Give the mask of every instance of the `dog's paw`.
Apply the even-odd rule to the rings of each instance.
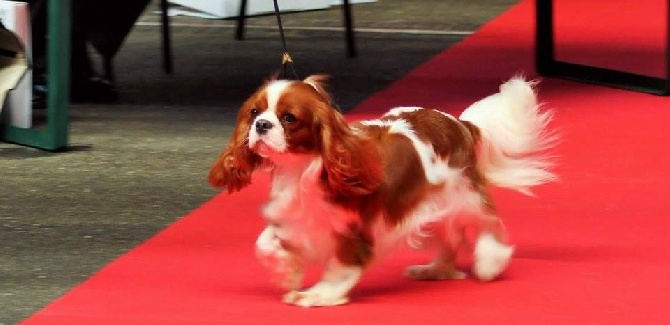
[[[441,267],[431,264],[427,265],[415,265],[407,267],[405,271],[405,275],[409,278],[415,280],[459,280],[467,278],[467,274],[456,269],[452,267]]]
[[[318,307],[342,305],[348,303],[348,297],[344,296],[336,295],[331,294],[322,290],[316,290],[314,288],[304,291],[291,291],[284,295],[283,302],[289,304],[307,308],[308,307]]]
[[[294,264],[295,265],[280,267],[274,270],[273,283],[282,289],[287,290],[296,290],[300,288],[302,284],[303,278],[303,272],[301,268]]]
[[[273,233],[273,228],[269,227],[259,236],[256,245],[256,253],[258,258],[264,266],[270,269],[273,274],[273,282],[279,287],[285,290],[295,290],[299,289],[302,283],[303,275],[303,265],[300,259],[294,254],[283,248],[280,239]]]
[[[483,281],[490,281],[495,279],[498,275],[504,271],[508,264],[514,251],[514,247],[506,245],[498,241],[491,235],[486,234],[479,237],[475,246],[473,271],[478,278]]]
[[[303,266],[293,255],[280,251],[275,254],[264,255],[259,254],[260,259],[265,266],[269,268],[272,273],[272,282],[280,288],[286,290],[298,290],[302,284],[303,276]]]

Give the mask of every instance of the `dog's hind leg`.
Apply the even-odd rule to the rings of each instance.
[[[474,264],[472,267],[472,271],[479,280],[486,281],[490,281],[496,278],[508,265],[514,251],[514,247],[510,246],[505,243],[507,237],[503,223],[496,213],[496,209],[487,187],[486,182],[483,181],[484,177],[473,168],[468,176],[473,180],[473,191],[479,195],[479,204],[471,206],[466,210],[473,216],[472,225],[478,228],[477,235],[477,239],[474,240]]]
[[[482,203],[479,208],[473,211],[478,231],[477,239],[475,240],[473,253],[474,263],[472,270],[476,277],[483,281],[489,281],[495,279],[499,274],[505,270],[509,262],[514,251],[514,247],[506,244],[506,232],[502,221],[496,214],[495,208],[491,200],[486,187],[482,185],[477,189],[482,198]]]
[[[504,243],[504,235],[502,223],[497,217],[487,216],[482,216],[480,221],[482,224],[474,246],[474,264],[472,270],[478,279],[485,281],[489,281],[494,279],[505,270],[509,262],[514,251],[514,247]]]
[[[495,279],[507,266],[511,258],[514,248],[504,243],[504,230],[499,218],[488,215],[482,215],[472,219],[478,229],[476,238],[474,242],[473,255],[474,263],[472,270],[475,276],[482,281],[489,281]],[[465,235],[460,232],[466,231],[459,226],[451,225],[449,240],[443,236],[433,239],[438,245],[438,253],[436,257],[430,264],[409,266],[405,271],[407,277],[417,280],[439,280],[462,279],[467,278],[466,273],[459,271],[456,265],[456,254],[459,247],[472,247]]]
[[[463,279],[467,277],[466,273],[458,270],[455,263],[455,252],[451,249],[443,246],[438,253],[437,257],[429,264],[423,265],[413,265],[406,268],[405,275],[411,279],[418,280],[440,280]]]
[[[405,269],[405,274],[408,278],[416,280],[440,280],[465,279],[467,274],[457,269],[456,264],[456,255],[458,247],[463,240],[462,227],[459,226],[452,220],[445,218],[443,221],[430,225],[426,232],[430,236],[425,236],[421,238],[420,248],[437,249],[437,255],[431,263],[423,265],[414,265],[410,266]]]
[[[424,246],[437,247],[438,251],[437,257],[430,264],[411,266],[406,269],[406,274],[410,279],[424,280],[464,279],[467,275],[456,268],[456,255],[463,247],[473,251],[474,264],[472,271],[478,279],[485,281],[493,280],[506,268],[514,249],[504,243],[506,235],[504,227],[500,219],[496,216],[495,208],[490,198],[486,187],[480,182],[472,182],[480,185],[466,192],[458,198],[466,198],[458,202],[465,202],[461,209],[457,210],[460,215],[446,215],[440,223],[433,224],[430,229],[431,237],[424,240]],[[469,230],[476,230],[474,234]]]

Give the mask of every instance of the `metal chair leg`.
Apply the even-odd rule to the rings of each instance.
[[[237,18],[237,24],[235,38],[237,40],[243,40],[244,38],[244,34],[245,22],[246,18],[247,0],[241,0],[240,3],[239,14]]]
[[[161,21],[162,43],[163,67],[165,73],[170,74],[173,72],[173,60],[171,46],[171,36],[169,20],[168,11],[168,5],[167,0],[160,0],[161,12]]]
[[[345,28],[347,51],[349,57],[356,57],[357,55],[353,23],[352,11],[349,0],[343,0],[343,8]]]
[[[115,82],[115,77],[113,65],[112,58],[108,57],[103,57],[103,62],[104,78],[109,81],[111,82]]]
[[[343,10],[345,29],[346,44],[347,48],[347,53],[349,57],[356,57],[357,53],[355,41],[355,37],[353,24],[352,9],[349,0],[343,0]],[[240,0],[239,14],[237,18],[237,24],[235,38],[238,40],[244,40],[244,31],[246,18],[246,14],[247,4],[248,0]]]

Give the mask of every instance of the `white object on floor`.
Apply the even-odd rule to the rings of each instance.
[[[198,10],[215,16],[219,18],[237,17],[239,13],[240,0],[169,0],[169,2]],[[280,11],[297,11],[304,10],[323,9],[329,7],[329,0],[279,0]],[[274,5],[272,0],[248,0],[246,13],[249,15],[254,15],[274,12]]]
[[[169,0],[169,2],[198,10],[216,17],[217,18],[224,18],[237,17],[239,13],[240,0]],[[341,0],[279,0],[278,4],[280,11],[284,12],[291,11],[298,11],[322,9],[328,8],[332,5],[340,5],[344,2]],[[248,16],[271,13],[274,12],[274,4],[272,0],[248,0],[246,12]],[[351,4],[371,2],[375,2],[377,0],[350,0]]]
[[[220,19],[220,17],[210,14],[198,11],[185,10],[176,8],[169,8],[168,11],[168,16],[172,17],[181,16],[193,17],[197,18],[210,19]],[[160,14],[160,11],[156,11],[155,14]]]
[[[5,101],[0,100],[1,123],[29,129],[32,125],[32,83],[31,54],[31,42],[30,17],[28,5],[24,2],[0,1],[0,20],[7,30],[11,31],[18,39],[22,46],[16,45],[16,49],[23,47],[22,55],[15,58],[3,56],[0,65],[0,87],[3,94],[1,98]],[[15,48],[9,44],[0,45]],[[3,92],[7,92],[6,99]]]
[[[349,3],[351,4],[370,3],[378,1],[376,0],[350,0]],[[330,4],[333,5],[342,5],[344,1],[342,0],[330,0]]]

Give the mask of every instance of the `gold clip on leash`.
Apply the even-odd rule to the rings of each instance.
[[[282,55],[282,76],[280,77],[286,78],[287,73],[287,67],[290,66],[293,73],[295,79],[300,79],[293,66],[293,60],[288,51],[287,47],[283,28],[279,8],[277,0],[273,0],[274,4],[275,13],[280,33],[281,40],[283,47],[284,51]]]
[[[293,59],[292,58],[288,52],[284,52],[282,58],[282,64],[285,65],[291,63],[293,63]]]

